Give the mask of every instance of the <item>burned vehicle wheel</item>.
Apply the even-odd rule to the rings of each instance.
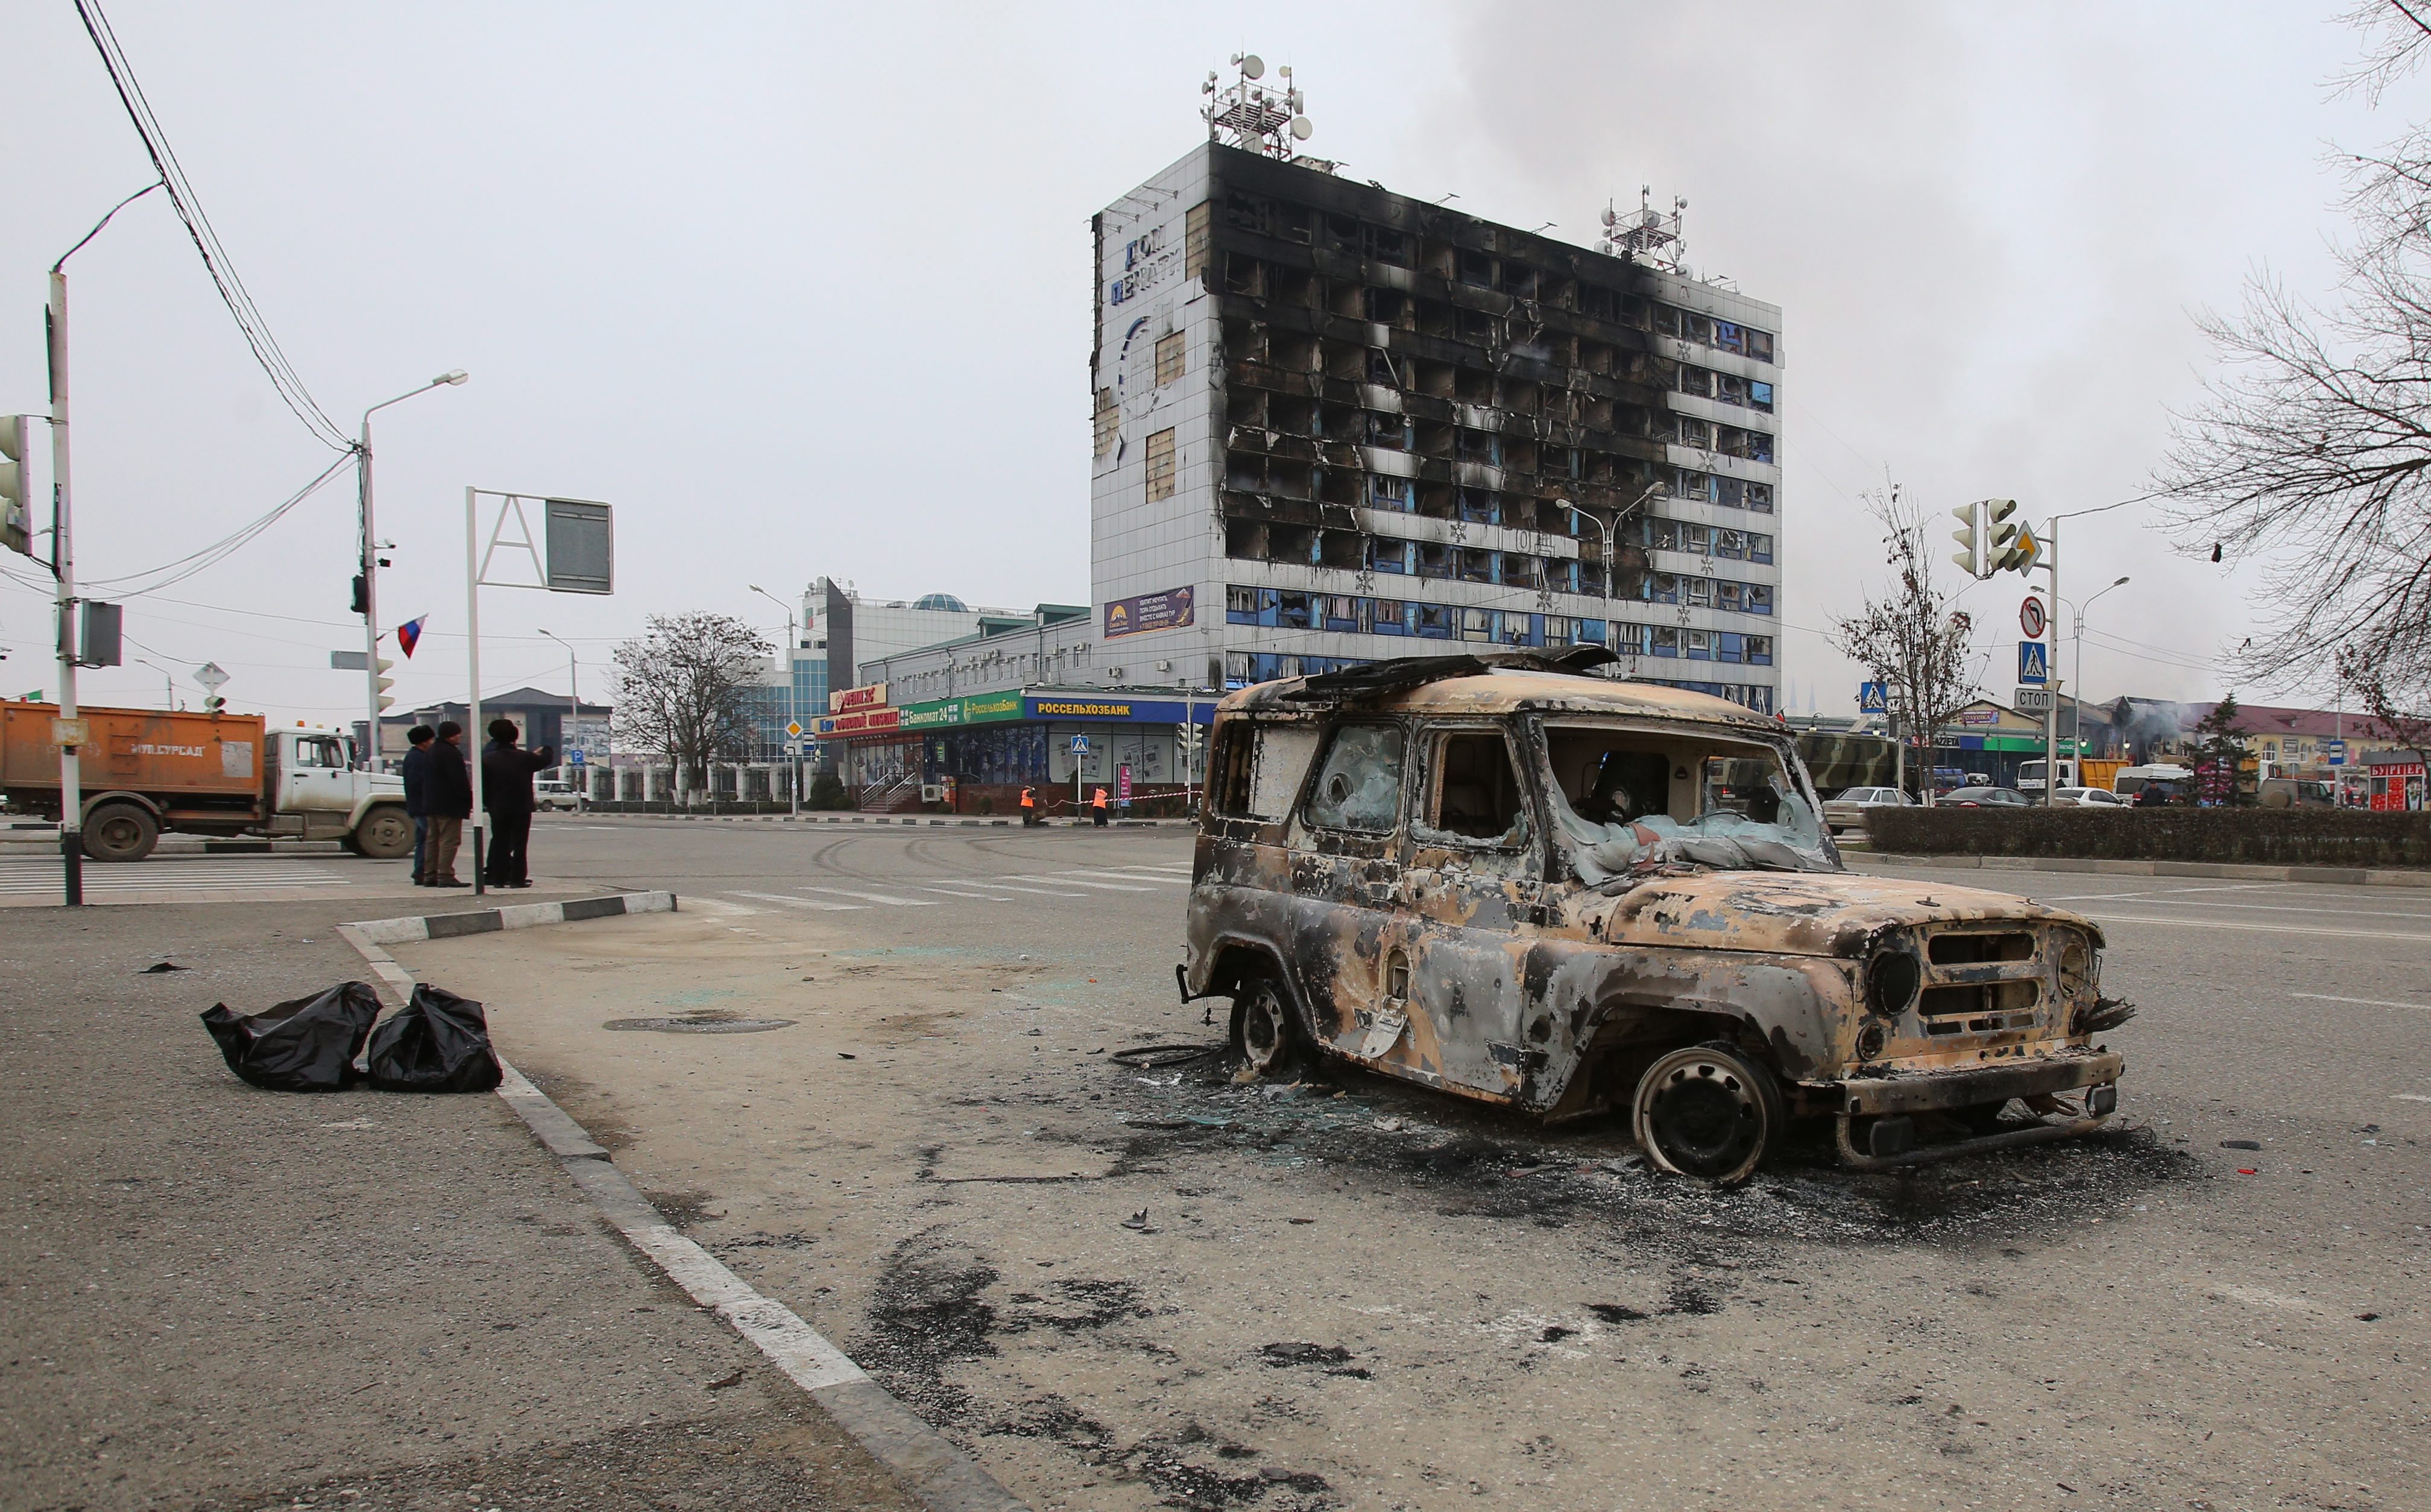
[[[1232,1050],[1249,1070],[1261,1077],[1290,1077],[1302,1068],[1305,1059],[1305,1038],[1287,993],[1272,976],[1262,974],[1246,979],[1235,1000],[1231,1024]]]
[[[1731,1046],[1716,1042],[1676,1050],[1655,1060],[1640,1080],[1635,1100],[1635,1134],[1648,1157],[1666,1169],[1728,1188],[1748,1181],[1780,1138],[1786,1119],[1785,1102],[1771,1073]]]

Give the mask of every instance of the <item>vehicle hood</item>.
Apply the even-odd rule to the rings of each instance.
[[[1614,945],[1735,950],[1853,958],[1866,954],[1868,943],[1880,930],[1892,927],[1999,920],[2062,922],[2083,929],[2101,946],[2101,931],[2081,916],[2015,896],[1983,889],[1853,873],[1712,871],[1649,879],[1606,899],[1591,898],[1581,911],[1596,936]]]

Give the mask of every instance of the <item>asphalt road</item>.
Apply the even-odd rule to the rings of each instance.
[[[1114,1050],[1221,1038],[1173,994],[1188,833],[733,825],[626,818],[542,821],[532,844],[537,875],[678,891],[684,913],[402,948],[416,975],[487,1000],[505,1051],[573,1112],[691,1235],[827,1333],[1039,1507],[1835,1506],[2414,1507],[2426,1505],[2425,1140],[2431,1121],[2431,899],[2410,890],[2019,874],[2007,882],[2100,919],[2111,936],[2104,983],[2144,1009],[2109,1042],[2128,1054],[2121,1128],[2103,1137],[1883,1176],[1844,1172],[1809,1149],[1730,1196],[1647,1176],[1612,1126],[1550,1130],[1356,1074],[1294,1090],[1232,1086],[1213,1062],[1137,1068]],[[1994,873],[1916,870],[1927,882],[2001,886]]]

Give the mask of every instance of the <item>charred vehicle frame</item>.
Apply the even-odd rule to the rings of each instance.
[[[1566,654],[1496,653],[1393,662],[1234,691],[1218,706],[1179,979],[1182,998],[1231,997],[1235,1052],[1259,1075],[1290,1075],[1316,1055],[1555,1120],[1625,1110],[1647,1156],[1662,1168],[1727,1185],[1746,1180],[1781,1143],[1792,1118],[1830,1117],[1844,1163],[1875,1168],[2089,1133],[2114,1113],[2122,1058],[2093,1040],[2134,1012],[2098,990],[2102,932],[2086,917],[2007,895],[1847,873],[1789,734],[1770,719],[1704,695],[1584,675],[1610,653],[1584,648]],[[2031,1122],[2003,1117],[2021,1100]]]

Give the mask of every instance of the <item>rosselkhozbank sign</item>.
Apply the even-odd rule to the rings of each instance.
[[[1017,691],[928,701],[906,706],[900,713],[899,728],[908,730],[947,728],[1019,719],[1024,716],[1023,697]]]

